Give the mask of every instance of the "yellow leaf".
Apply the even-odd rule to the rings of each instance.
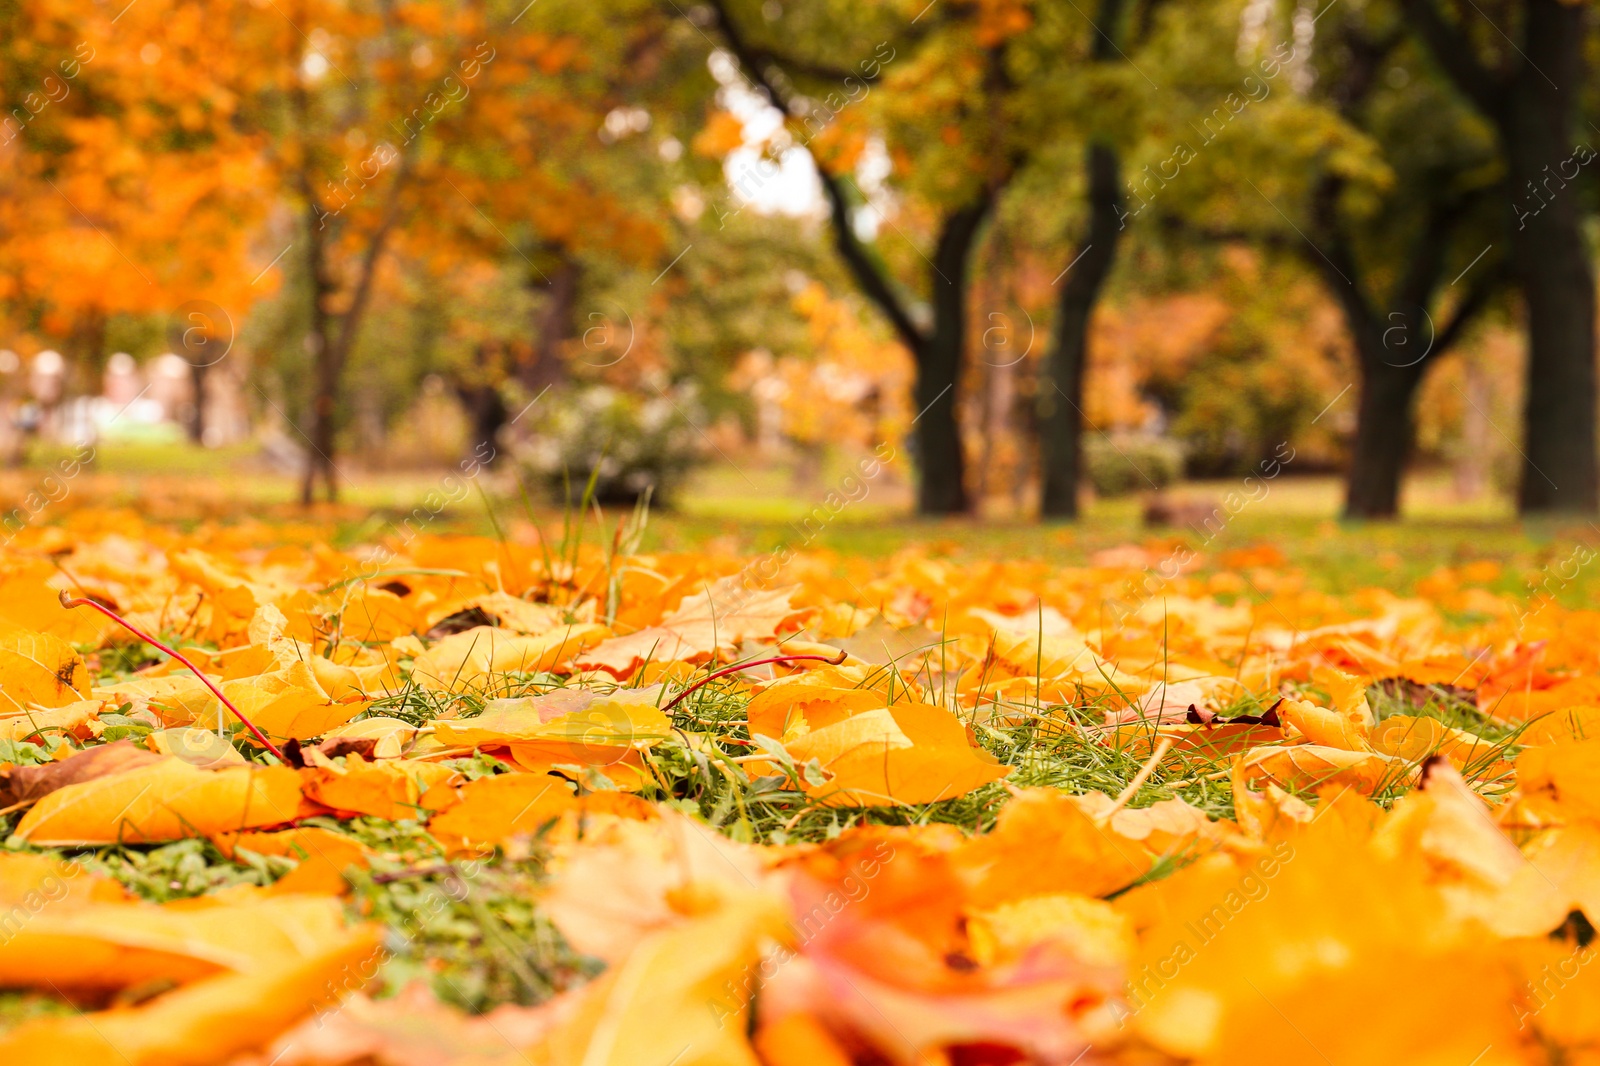
[[[580,669],[602,669],[620,678],[628,678],[644,663],[702,662],[722,649],[737,649],[745,641],[770,641],[814,610],[791,605],[796,588],[749,589],[738,574],[718,581],[684,600],[680,607],[655,625],[626,636],[607,639],[573,660]]]
[[[245,765],[247,761],[227,739],[214,731],[191,726],[153,731],[145,738],[147,747],[153,752],[174,756],[199,768],[212,769],[229,765]]]
[[[31,706],[59,707],[88,698],[90,691],[90,677],[81,656],[61,638],[31,630],[7,621],[0,621],[0,706],[7,714],[16,714]]]
[[[0,915],[0,929],[8,936],[15,933],[18,923],[47,909],[65,909],[97,902],[120,902],[130,896],[118,883],[75,862],[42,854],[13,853],[0,855],[0,904],[8,913]]]
[[[303,826],[276,832],[253,832],[222,835],[213,841],[231,858],[237,848],[265,856],[279,856],[295,859],[299,865],[274,883],[269,890],[274,895],[302,893],[329,895],[342,895],[350,888],[343,875],[350,868],[367,868],[372,852],[356,839],[320,827]]]
[[[1297,729],[1313,744],[1357,752],[1370,750],[1366,732],[1359,724],[1333,710],[1318,707],[1305,701],[1285,699],[1279,707],[1279,714],[1285,722]]]
[[[1449,1066],[1477,1060],[1480,1066],[1521,1064],[1510,951],[1479,926],[1452,918],[1437,891],[1424,882],[1426,866],[1416,855],[1388,860],[1334,823],[1318,823],[1246,871],[1218,853],[1142,890],[1160,899],[1155,925],[1142,932],[1124,1009],[1138,1032],[1161,1050],[1202,1066],[1252,1066],[1314,1062],[1345,1066],[1384,1062]],[[1400,1010],[1373,1010],[1373,981],[1401,973],[1408,978]]]
[[[347,722],[369,706],[371,701],[357,697],[335,701],[322,687],[308,662],[297,660],[284,669],[223,683],[220,687],[241,713],[269,737],[279,741],[317,737]],[[208,719],[200,719],[200,725],[215,727],[216,715],[222,708],[219,701],[211,706]],[[239,718],[228,710],[225,717],[231,725]]]
[[[314,951],[302,957],[286,957],[250,973],[221,975],[198,981],[135,1008],[29,1021],[0,1037],[0,1059],[37,1066],[208,1066],[240,1053],[257,1050],[305,1016],[365,984],[375,972],[381,929],[364,927],[313,943]]]
[[[1420,762],[1435,754],[1446,756],[1457,767],[1489,760],[1496,748],[1491,742],[1470,732],[1446,726],[1435,718],[1395,715],[1386,719],[1373,730],[1370,738],[1372,750],[1410,762]]]
[[[1312,792],[1325,787],[1351,787],[1367,795],[1386,784],[1396,784],[1404,777],[1404,762],[1377,753],[1352,751],[1336,747],[1308,744],[1280,747],[1266,746],[1253,749],[1240,758],[1243,780],[1250,782],[1264,779],[1294,791]]]
[[[445,785],[456,774],[451,768],[435,764],[402,760],[366,761],[358,754],[346,755],[343,767],[323,759],[323,764],[309,766],[299,772],[306,798],[343,812],[369,815],[396,821],[420,818],[421,797],[426,789]]]
[[[537,604],[511,596],[501,590],[492,593],[457,597],[429,605],[425,610],[419,630],[426,631],[448,618],[464,612],[477,612],[490,619],[494,625],[514,633],[532,636],[542,635],[562,625],[563,611],[547,604]]]
[[[16,573],[0,579],[0,620],[20,627],[55,636],[71,644],[98,646],[107,635],[122,632],[118,626],[97,612],[85,610],[67,610],[61,605],[59,589],[49,586],[46,579],[55,571],[41,561],[43,573],[35,575]]]
[[[553,714],[530,699],[491,701],[480,715],[469,719],[447,719],[436,721],[436,737],[446,745],[478,747],[517,744],[547,748],[553,760],[568,755],[571,762],[602,762],[615,760],[617,751],[653,746],[671,734],[670,719],[651,703],[613,698],[599,698],[578,709]]]
[[[1516,764],[1520,792],[1571,820],[1600,823],[1600,738],[1564,744],[1526,749],[1518,756]]]
[[[1051,789],[1036,788],[1023,791],[1002,808],[994,830],[963,845],[951,858],[971,887],[968,896],[976,907],[992,907],[1033,896],[1073,893],[1101,897],[1129,885],[1148,871],[1151,861],[1146,851],[1134,842],[1119,839],[1097,823],[1067,794]]]
[[[372,716],[331,729],[324,735],[328,739],[344,738],[355,739],[371,739],[377,742],[372,756],[376,759],[399,757],[404,749],[416,736],[418,728],[411,723],[387,716]]]
[[[202,770],[174,757],[148,766],[68,786],[49,794],[29,811],[17,826],[16,836],[36,846],[74,846],[119,843],[156,843],[287,822],[295,816],[300,800],[300,783],[294,771],[283,767],[248,767]]]
[[[613,964],[626,957],[645,935],[708,909],[701,904],[744,896],[763,885],[768,857],[761,848],[736,842],[685,815],[658,809],[656,819],[594,819],[581,838],[558,839],[552,844],[549,881],[540,895],[540,903],[568,943],[580,952]]]
[[[101,707],[100,700],[81,700],[48,710],[28,710],[21,713],[0,716],[0,739],[41,743],[45,738],[71,735],[85,740],[91,735],[90,722],[97,718]]]
[[[220,904],[207,900],[161,905],[139,902],[113,902],[44,907],[0,941],[0,981],[6,986],[40,989],[120,989],[166,980],[183,984],[224,971],[250,972],[281,958],[299,955],[304,946],[338,933],[343,925],[341,909],[335,900],[301,897],[280,899],[259,898],[243,904]]]
[[[1058,893],[1028,897],[987,909],[977,909],[968,914],[968,932],[972,939],[974,959],[982,965],[989,966],[1020,960],[1048,944],[1089,966],[1124,967],[1134,954],[1135,941],[1129,920],[1106,901],[1076,894]]]
[[[713,912],[646,936],[629,955],[585,987],[573,1016],[550,1035],[545,1049],[551,1066],[760,1066],[745,1037],[752,976],[763,946],[784,932],[783,915],[773,900],[756,894],[728,902]]]
[[[460,800],[432,818],[428,831],[451,851],[470,850],[474,844],[500,844],[515,836],[532,834],[568,813],[583,812],[641,818],[652,816],[656,808],[630,795],[613,792],[596,792],[578,798],[564,779],[543,774],[513,773],[481,778],[458,789]]]
[[[531,834],[568,811],[577,810],[577,799],[567,782],[554,776],[513,773],[478,779],[458,789],[460,800],[432,818],[429,828],[433,835],[449,846],[460,848],[472,843],[497,843],[515,834]]]
[[[1474,793],[1450,764],[1441,759],[1428,765],[1423,787],[1402,797],[1375,831],[1372,844],[1381,853],[1399,858],[1409,854],[1425,856],[1430,863],[1431,880],[1456,915],[1476,919],[1506,938],[1543,936],[1560,925],[1569,911],[1582,904],[1587,886],[1590,900],[1600,903],[1600,883],[1572,886],[1575,892],[1562,892],[1562,882],[1541,871],[1496,825],[1486,803]]]
[[[990,754],[970,743],[965,727],[955,715],[941,707],[923,704],[899,704],[889,708],[863,712],[785,742],[785,748],[798,765],[816,758],[829,779],[820,785],[801,777],[806,791],[830,806],[874,806],[930,803],[963,795],[1010,772]]]
[[[750,733],[779,739],[803,727],[815,730],[861,712],[886,707],[889,701],[885,694],[868,689],[842,689],[805,683],[804,674],[795,682],[769,685],[751,699],[746,713]]]
[[[135,679],[93,689],[94,697],[114,706],[131,704],[134,711],[148,708],[160,717],[164,724],[171,726],[190,725],[215,704],[215,696],[198,677],[186,672],[182,674]]]
[[[1517,743],[1525,747],[1549,745],[1600,737],[1600,706],[1589,705],[1571,707],[1533,720],[1517,737]]]
[[[512,672],[530,673],[551,670],[601,640],[609,632],[602,626],[588,624],[567,626],[540,636],[520,636],[493,627],[481,626],[443,638],[414,660],[411,679],[423,688],[456,692],[482,691],[492,680],[491,675]]]

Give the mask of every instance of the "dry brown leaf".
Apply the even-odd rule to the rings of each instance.
[[[133,769],[160,761],[163,757],[136,746],[128,739],[91,747],[63,760],[36,766],[13,766],[0,769],[0,808],[35,802],[60,788]]]

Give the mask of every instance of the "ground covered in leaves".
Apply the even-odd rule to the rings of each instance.
[[[544,1063],[595,1066],[1163,1063],[1600,1063],[1600,969],[1587,966],[1600,897],[1600,727],[1600,615],[1571,602],[1594,552],[1582,544],[1513,581],[1502,562],[1458,560],[1407,587],[1328,589],[1270,545],[1203,553],[1178,540],[1028,561],[906,549],[874,559],[821,552],[642,551],[638,517],[597,538],[525,526],[477,536],[398,526],[386,538],[344,544],[316,524],[161,524],[88,508],[15,536],[0,560],[0,1062],[130,1064]]]

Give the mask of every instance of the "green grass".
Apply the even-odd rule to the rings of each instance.
[[[1229,519],[1210,547],[1219,550],[1270,540],[1291,554],[1342,572],[1353,568],[1382,585],[1386,574],[1472,558],[1512,558],[1600,533],[1582,520],[1515,521],[1508,499],[1497,495],[1466,502],[1453,500],[1444,474],[1426,472],[1407,481],[1404,521],[1357,526],[1338,522],[1341,486],[1333,476],[1281,477],[1267,484],[1268,493]],[[887,470],[866,484],[866,494],[825,522],[813,545],[840,553],[882,556],[910,543],[968,552],[1080,562],[1098,548],[1182,536],[1194,544],[1202,538],[1177,530],[1143,528],[1140,496],[1093,500],[1078,524],[1041,524],[1014,513],[1008,501],[988,500],[984,519],[920,520],[911,516],[911,488],[896,471]],[[700,470],[668,509],[655,508],[645,548],[696,548],[717,540],[751,551],[803,541],[802,520],[825,512],[824,501],[850,471],[848,462],[836,456],[810,482],[797,482],[790,467],[740,458],[737,465],[720,459]],[[219,505],[234,504],[234,517],[245,517],[262,506],[289,517],[298,498],[298,474],[268,466],[251,444],[209,450],[184,443],[111,442],[100,444],[93,460],[72,483],[74,493],[103,505],[189,495]],[[452,468],[366,473],[358,457],[340,457],[342,508],[320,512],[353,532],[373,518],[408,514],[452,472]],[[0,477],[0,500],[25,494],[69,449],[36,444],[29,465]],[[521,518],[525,509],[512,471],[504,465],[480,478],[504,518]],[[482,506],[476,493],[441,514],[441,525],[488,532]],[[1173,494],[1219,505],[1243,483],[1222,480],[1184,483]],[[563,508],[540,500],[535,503],[541,522],[558,526]],[[1384,550],[1402,555],[1394,568],[1376,563]],[[583,520],[593,533],[595,522],[590,514]]]
[[[866,484],[866,496],[828,515],[824,500],[841,485],[849,465],[837,457],[809,484],[797,484],[789,467],[740,459],[738,465],[719,460],[698,472],[670,509],[654,508],[642,544],[645,551],[718,549],[752,554],[784,545],[880,559],[909,546],[959,560],[1014,558],[1080,566],[1101,549],[1131,543],[1168,548],[1179,540],[1208,556],[1265,542],[1275,545],[1319,587],[1335,593],[1372,585],[1404,593],[1437,568],[1476,559],[1499,560],[1506,570],[1490,589],[1527,596],[1577,544],[1600,542],[1600,528],[1582,519],[1516,520],[1503,496],[1464,502],[1453,500],[1445,475],[1424,473],[1406,484],[1406,517],[1400,522],[1357,524],[1338,522],[1341,485],[1333,476],[1280,477],[1213,532],[1143,526],[1141,497],[1094,500],[1078,523],[1040,523],[1012,513],[1008,502],[990,500],[983,519],[922,520],[911,515],[911,489],[890,469]],[[248,445],[209,450],[184,444],[109,442],[68,486],[69,497],[32,517],[34,526],[54,523],[75,501],[126,507],[187,528],[202,520],[236,521],[255,516],[283,522],[307,517],[298,506],[298,477],[267,466]],[[450,468],[363,475],[358,460],[341,458],[341,505],[320,507],[308,517],[335,525],[335,545],[373,541],[439,489]],[[512,470],[504,466],[480,477],[504,529],[529,520],[524,498]],[[430,521],[428,531],[496,534],[477,491]],[[0,502],[20,503],[51,470],[47,462],[66,450],[35,446],[32,466],[0,474]],[[1221,506],[1243,483],[1216,481],[1182,484],[1174,495]],[[577,526],[591,543],[609,541],[619,514],[582,514]],[[1552,591],[1563,604],[1586,602],[1593,579],[1587,570],[1577,580]],[[535,498],[532,517],[548,531],[560,529],[566,509]]]

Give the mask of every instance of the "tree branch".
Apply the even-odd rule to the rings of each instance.
[[[915,324],[903,302],[893,289],[889,279],[856,237],[850,211],[851,205],[840,178],[830,173],[812,154],[812,158],[830,205],[830,219],[838,251],[863,292],[886,315],[901,341],[920,359],[929,339]],[[762,55],[744,36],[731,17],[726,0],[708,0],[714,22],[749,80],[765,94],[771,104],[786,115],[790,113],[790,98],[769,77],[758,60]]]
[[[780,54],[773,50],[747,43],[749,55],[753,62],[776,65],[785,70],[791,70],[805,77],[823,81],[842,81],[853,78],[868,84],[878,81],[882,76],[882,66],[876,73],[869,75],[860,71],[839,67],[823,62],[802,59]]]
[[[1311,244],[1309,237],[1305,243],[1312,246],[1302,251],[1306,260],[1323,278],[1345,309],[1350,321],[1371,324],[1379,320],[1370,300],[1354,280],[1360,275],[1349,234],[1339,216],[1338,199],[1344,187],[1344,178],[1329,174],[1320,178],[1312,197],[1313,229],[1321,239],[1321,246]]]
[[[830,203],[830,217],[836,248],[865,295],[876,304],[889,320],[897,335],[915,357],[920,358],[929,338],[916,326],[903,303],[891,286],[889,279],[856,237],[847,199],[840,179],[819,165],[816,169]]]
[[[1359,109],[1371,92],[1382,64],[1402,41],[1404,32],[1396,31],[1377,38],[1367,34],[1355,18],[1344,20],[1342,31],[1350,56],[1349,62],[1343,65],[1342,75],[1328,93],[1339,113],[1354,124]]]
[[[1429,358],[1448,350],[1457,340],[1466,327],[1486,306],[1490,297],[1503,280],[1501,271],[1497,266],[1483,271],[1469,288],[1465,297],[1455,309],[1451,319],[1436,335],[1434,345],[1429,354]]]
[[[389,236],[397,222],[402,192],[410,173],[410,159],[403,155],[399,170],[392,185],[384,213],[366,248],[351,303],[343,317],[336,346],[329,355],[335,362],[335,366],[341,369],[353,345],[360,320],[370,299],[377,266]]]
[[[1449,243],[1449,235],[1465,214],[1470,200],[1465,198],[1446,199],[1438,196],[1431,198],[1427,218],[1409,256],[1406,272],[1396,285],[1394,297],[1401,307],[1426,307],[1438,285],[1443,268],[1444,255]]]
[[[1459,90],[1485,115],[1492,115],[1499,106],[1501,94],[1499,79],[1475,58],[1470,40],[1459,28],[1446,21],[1433,0],[1400,0],[1402,8],[1436,60]]]
[[[1280,251],[1287,249],[1291,241],[1282,233],[1277,231],[1240,228],[1226,228],[1211,226],[1200,226],[1179,214],[1157,214],[1153,224],[1166,234],[1208,243],[1251,243],[1273,248]]]

